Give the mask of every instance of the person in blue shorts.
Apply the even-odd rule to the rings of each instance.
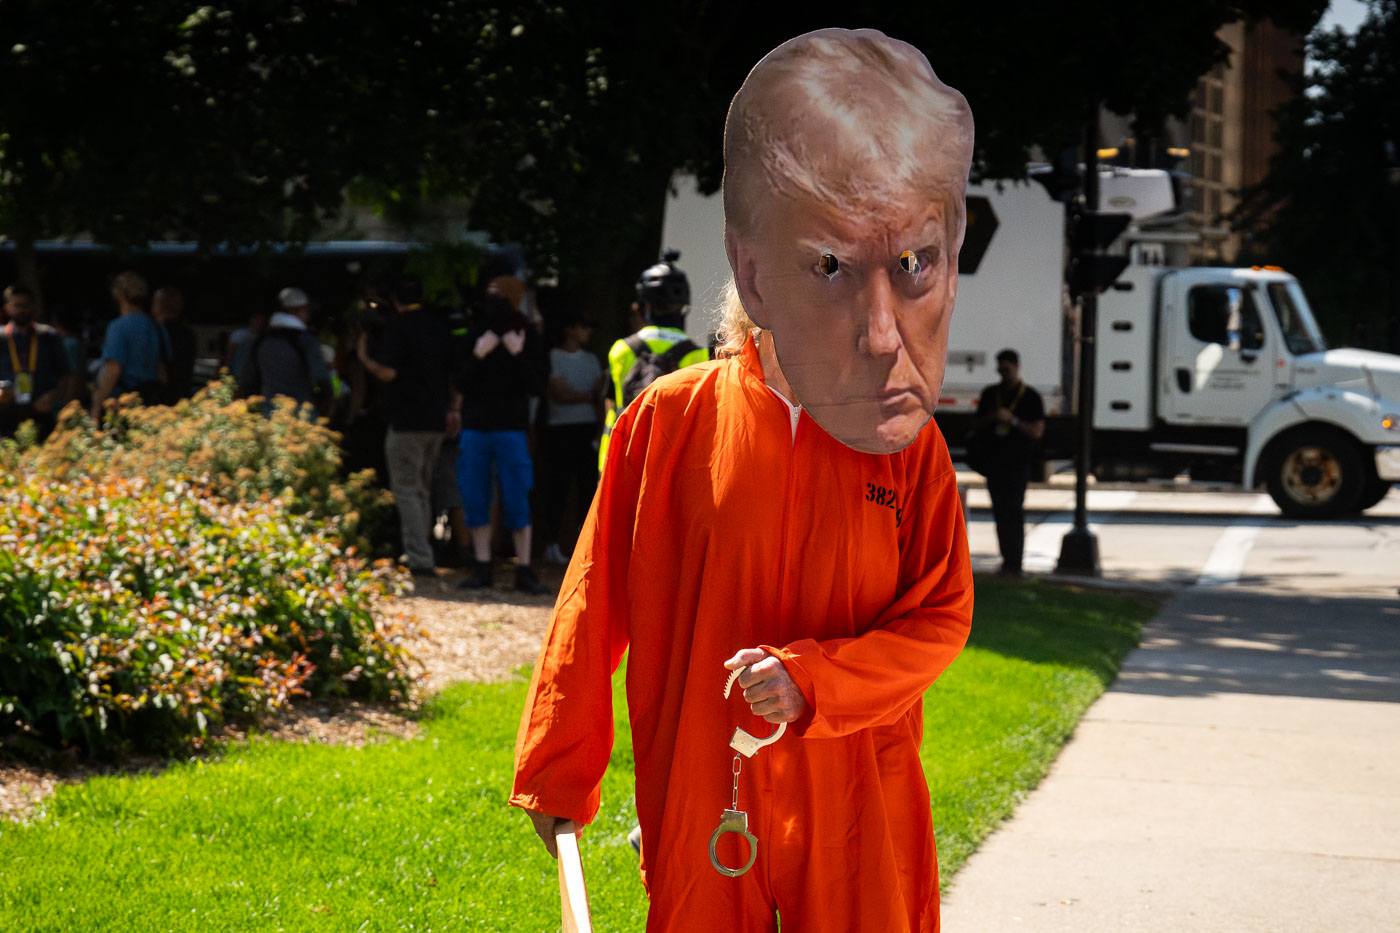
[[[491,586],[494,580],[491,558],[491,534],[492,466],[499,478],[505,525],[511,533],[516,554],[515,589],[536,595],[548,592],[531,567],[531,519],[529,496],[533,483],[533,465],[529,451],[530,396],[542,394],[550,369],[541,338],[510,296],[519,292],[510,286],[519,280],[509,279],[503,283],[493,282],[483,307],[469,331],[457,386],[463,398],[458,476],[475,561],[461,587],[476,588]]]

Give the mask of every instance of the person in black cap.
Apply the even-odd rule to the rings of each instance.
[[[658,375],[709,360],[709,350],[692,343],[685,330],[685,319],[691,297],[688,279],[675,263],[681,257],[678,250],[666,250],[662,261],[643,271],[635,287],[637,299],[633,306],[645,319],[645,326],[631,335],[615,342],[609,350],[604,427],[598,458],[599,473],[606,458],[608,437],[619,414],[645,386]]]

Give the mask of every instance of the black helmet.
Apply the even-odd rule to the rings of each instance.
[[[636,283],[636,293],[638,301],[664,312],[678,312],[690,303],[690,288],[687,276],[674,264],[680,257],[679,250],[669,249],[663,253],[663,261],[644,270]]]

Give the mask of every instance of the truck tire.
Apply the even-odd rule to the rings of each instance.
[[[1390,490],[1393,483],[1380,479],[1372,469],[1369,473],[1359,499],[1355,508],[1358,513],[1366,511],[1380,502]]]
[[[1339,430],[1322,426],[1309,426],[1291,432],[1273,443],[1265,466],[1268,492],[1285,516],[1301,519],[1329,519],[1356,512],[1366,478],[1360,449],[1350,436]]]

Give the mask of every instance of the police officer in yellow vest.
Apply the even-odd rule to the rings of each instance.
[[[637,308],[645,318],[645,326],[630,336],[613,343],[608,356],[608,387],[605,394],[606,415],[599,456],[599,472],[605,461],[609,436],[619,413],[658,375],[708,360],[710,351],[693,343],[684,330],[685,317],[690,301],[690,289],[687,277],[675,264],[681,254],[675,250],[666,250],[662,261],[644,270],[636,284]]]

